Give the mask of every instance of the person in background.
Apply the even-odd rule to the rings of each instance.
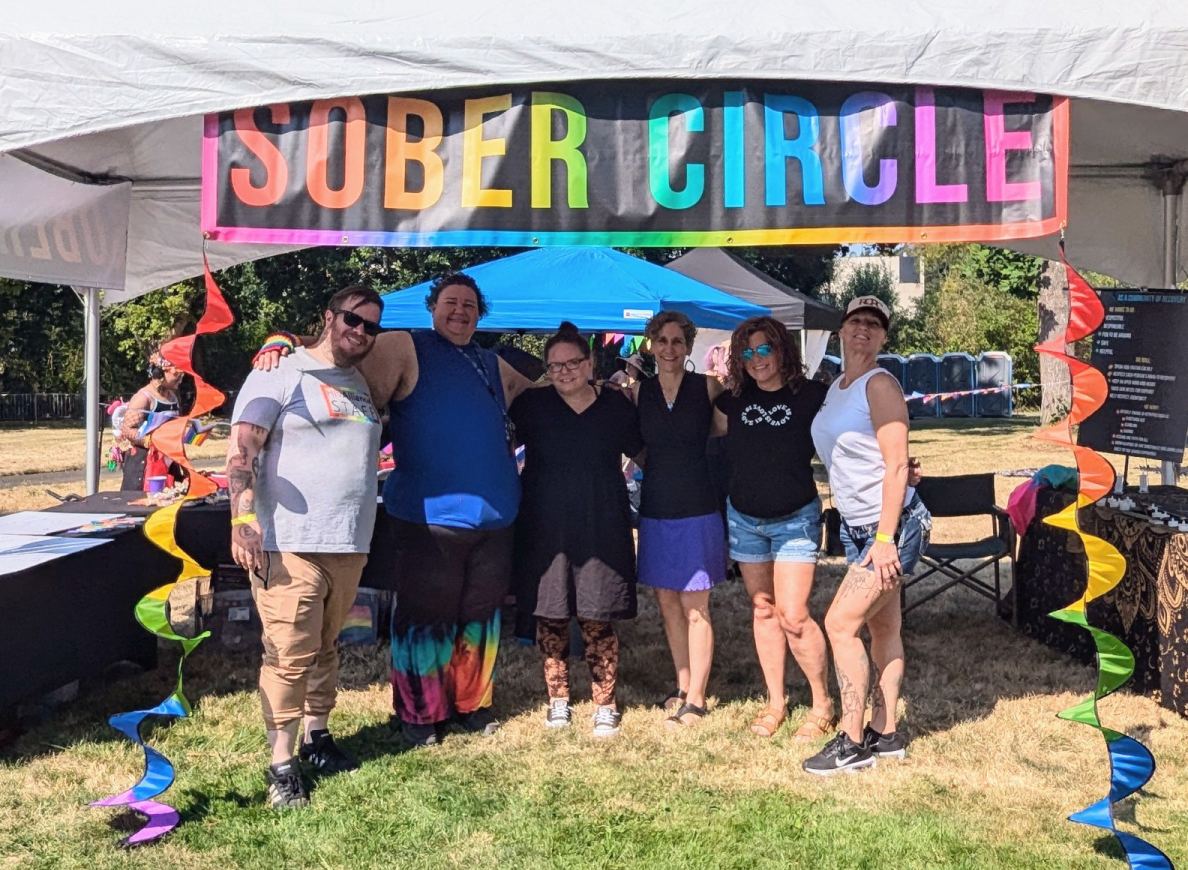
[[[232,520],[232,557],[247,572],[262,624],[264,651],[258,686],[272,759],[266,774],[270,804],[275,808],[304,806],[309,800],[295,756],[299,725],[304,725],[298,757],[326,774],[353,770],[359,765],[337,747],[328,729],[328,717],[336,702],[338,674],[337,640],[355,598],[371,542],[375,518],[376,460],[381,425],[365,381],[354,366],[371,352],[381,307],[377,292],[354,284],[332,296],[325,311],[321,336],[310,348],[300,348],[276,370],[250,372],[236,399],[228,448],[227,471]]]
[[[804,743],[829,735],[837,722],[827,684],[828,665],[824,635],[808,610],[819,546],[821,509],[811,463],[814,453],[810,425],[825,396],[825,386],[806,379],[798,346],[782,323],[768,316],[746,319],[732,334],[727,377],[733,388],[717,398],[717,426],[725,432],[731,471],[728,488],[727,527],[730,557],[738,562],[752,606],[755,644],[767,690],[768,704],[751,725],[752,733],[770,739],[786,719],[785,667],[788,648],[808,679],[812,708],[794,736]]]
[[[153,424],[165,418],[176,417],[180,412],[180,400],[178,391],[185,374],[161,355],[157,350],[151,355],[146,371],[150,382],[135,394],[123,409],[119,435],[131,446],[123,455],[123,478],[121,490],[147,491],[149,477],[173,477],[174,481],[181,479],[182,470],[151,445],[151,432],[143,430],[146,424]]]
[[[714,412],[713,401],[724,391],[718,380],[687,370],[688,355],[698,332],[689,317],[677,311],[662,311],[649,320],[644,331],[657,367],[657,376],[641,379],[630,392],[637,405],[645,452],[638,541],[639,582],[654,589],[676,673],[676,687],[660,704],[672,714],[666,721],[671,728],[695,723],[707,714],[706,689],[713,658],[714,638],[709,606],[710,588],[726,579],[726,534],[706,454]]]
[[[627,489],[621,470],[621,457],[637,455],[642,447],[635,406],[615,389],[594,386],[590,346],[573,325],[565,322],[545,346],[550,386],[524,392],[510,408],[518,439],[524,445],[523,496],[516,528],[515,573],[518,606],[533,603],[548,695],[547,728],[569,726],[572,714],[568,670],[570,621],[576,616],[581,630],[586,661],[590,669],[594,704],[593,736],[606,738],[619,733],[621,720],[615,693],[620,652],[614,621],[633,618],[637,610],[635,556]]]
[[[384,483],[383,500],[390,517],[396,555],[390,567],[396,599],[392,620],[392,677],[394,710],[406,743],[416,747],[439,743],[452,717],[468,732],[491,735],[499,728],[491,709],[501,627],[501,609],[510,586],[514,520],[519,506],[520,488],[508,405],[532,383],[505,361],[474,343],[474,335],[488,305],[476,282],[464,273],[451,273],[435,279],[425,301],[434,325],[430,331],[381,333],[377,322],[367,324],[376,335],[373,352],[358,364],[378,408],[388,407],[396,467]],[[263,369],[277,364],[285,349],[265,346],[255,363]],[[305,341],[283,334],[281,346]]]
[[[828,471],[831,487],[842,519],[841,534],[849,567],[824,620],[833,652],[842,708],[839,732],[821,751],[803,762],[804,771],[821,776],[875,765],[878,758],[905,758],[906,741],[897,728],[896,711],[904,670],[899,589],[903,576],[910,575],[929,540],[931,518],[909,481],[908,431],[909,418],[901,386],[894,376],[879,367],[876,359],[887,339],[891,311],[877,297],[863,296],[850,301],[839,332],[844,360],[843,373],[833,382],[811,428],[815,446]],[[872,660],[877,674],[869,726],[863,728]],[[869,657],[860,635],[863,626],[870,631]]]

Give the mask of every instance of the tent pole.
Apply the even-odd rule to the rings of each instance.
[[[1182,172],[1169,172],[1165,178],[1162,191],[1164,209],[1163,216],[1163,286],[1168,289],[1176,289],[1176,280],[1179,233],[1178,220],[1185,178]],[[1164,460],[1161,464],[1161,483],[1166,486],[1175,486],[1178,482],[1180,463]]]
[[[100,405],[99,370],[100,291],[96,288],[74,288],[82,297],[84,305],[85,332],[84,371],[86,416],[86,464],[85,475],[86,495],[92,495],[98,491],[102,426],[102,417]]]

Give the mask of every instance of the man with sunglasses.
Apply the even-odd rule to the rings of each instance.
[[[371,543],[375,519],[376,465],[381,425],[365,379],[355,367],[372,351],[379,330],[380,298],[373,289],[352,284],[334,295],[325,310],[321,334],[313,345],[296,349],[286,364],[268,371],[252,371],[240,390],[233,413],[227,465],[232,521],[232,556],[247,571],[263,628],[264,655],[258,684],[272,760],[266,774],[270,804],[275,808],[304,806],[309,800],[295,757],[299,726],[304,725],[299,757],[325,774],[354,770],[358,764],[338,748],[328,730],[328,715],[335,705],[338,674],[337,638],[353,603]]]
[[[358,366],[378,407],[388,406],[396,467],[382,491],[396,554],[390,567],[396,599],[392,622],[392,673],[394,709],[406,742],[415,747],[436,744],[452,716],[465,731],[489,735],[499,726],[491,712],[495,663],[499,649],[500,609],[510,589],[514,523],[520,504],[520,484],[513,452],[514,434],[507,408],[532,383],[497,356],[472,341],[487,304],[474,279],[464,273],[451,273],[434,280],[425,302],[432,316],[432,330],[385,332],[376,339],[374,352]],[[263,369],[277,364],[284,351],[264,349],[255,364]]]

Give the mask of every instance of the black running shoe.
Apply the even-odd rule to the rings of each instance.
[[[296,759],[291,759],[281,764],[270,766],[266,772],[266,780],[268,787],[268,798],[272,808],[276,809],[306,807],[309,803],[308,794],[302,780]]]
[[[401,721],[400,731],[403,739],[413,748],[435,745],[439,744],[441,739],[439,735],[437,725],[433,723],[420,724]]]
[[[827,743],[821,751],[802,763],[802,768],[810,774],[826,776],[845,771],[847,772],[875,766],[876,759],[869,749],[862,745],[854,743],[844,731],[839,731],[837,735]]]
[[[892,758],[903,760],[906,756],[906,748],[907,742],[900,732],[896,731],[886,734],[879,733],[868,725],[865,729],[863,736],[863,746],[871,752],[876,758]]]
[[[299,754],[301,760],[310,764],[322,773],[331,774],[356,771],[359,766],[358,762],[338,748],[328,730],[313,730],[308,736],[310,740],[301,744]]]
[[[489,707],[483,707],[469,713],[459,713],[456,718],[459,725],[467,732],[491,737],[500,728],[500,723],[494,716]]]

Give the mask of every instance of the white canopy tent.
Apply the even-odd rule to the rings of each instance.
[[[616,1],[564,7],[545,0],[508,0],[498,5],[450,0],[427,7],[402,7],[358,0],[327,6],[306,0],[264,1],[232,7],[161,0],[128,0],[116,5],[50,0],[7,8],[0,29],[0,191],[9,175],[34,166],[46,171],[46,201],[54,202],[51,179],[81,184],[131,182],[123,287],[104,290],[103,303],[122,301],[201,272],[203,244],[198,221],[203,114],[290,100],[508,83],[671,77],[679,79],[732,78],[926,84],[1054,93],[1071,97],[1071,166],[1067,252],[1071,262],[1140,285],[1169,284],[1188,270],[1177,236],[1184,209],[1180,194],[1188,166],[1188,7],[1162,2],[1051,4],[1009,0],[983,8],[940,0],[888,7],[866,0],[794,6],[775,0],[755,0],[744,15],[724,14],[720,3],[663,4]],[[207,252],[215,269],[287,249],[212,244]],[[98,409],[94,406],[87,482],[98,481]],[[1055,238],[1018,243],[1020,249],[1053,257]],[[88,391],[97,398],[97,343],[88,354]],[[98,291],[91,289],[89,327],[96,328]],[[38,275],[34,270],[5,269],[12,278]],[[0,200],[0,217],[10,212],[14,202]]]

